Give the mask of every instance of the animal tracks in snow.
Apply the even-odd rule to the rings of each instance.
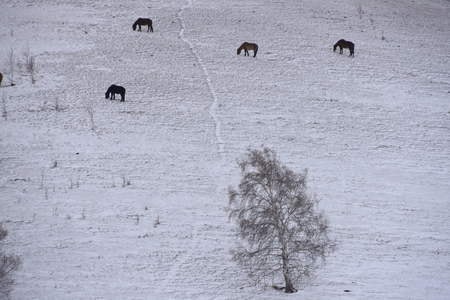
[[[182,40],[187,44],[190,50],[195,57],[202,70],[204,74],[207,85],[213,99],[212,103],[209,109],[209,113],[214,121],[215,127],[215,135],[219,150],[220,155],[224,152],[224,143],[221,136],[221,124],[219,119],[217,115],[218,99],[217,94],[212,84],[210,76],[208,71],[202,59],[195,49],[194,44],[190,40],[186,38],[184,33],[186,28],[184,20],[182,16],[185,10],[193,8],[193,0],[187,0],[187,4],[182,7],[177,14],[178,19],[180,24],[180,31],[178,36]]]

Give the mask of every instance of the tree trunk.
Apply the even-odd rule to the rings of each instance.
[[[290,277],[289,279],[289,275],[285,274],[284,273],[285,285],[285,293],[294,293],[298,291],[294,288],[294,287],[292,283]]]
[[[283,259],[283,274],[285,282],[285,293],[293,293],[297,292],[292,283],[289,272],[289,259],[287,255],[286,256],[286,252],[283,248],[282,261]]]

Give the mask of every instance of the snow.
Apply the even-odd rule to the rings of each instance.
[[[292,0],[278,1],[249,0],[83,1],[66,0],[32,1],[5,0],[0,3],[0,70],[5,76],[0,93],[6,100],[7,119],[0,120],[0,219],[9,231],[5,251],[20,255],[24,264],[17,274],[12,299],[285,299],[448,299],[450,292],[450,96],[450,3],[443,0],[417,1]],[[231,258],[230,250],[235,246],[234,225],[227,219],[227,187],[239,183],[239,171],[235,161],[250,147],[270,146],[290,168],[299,171],[308,168],[310,189],[321,201],[321,207],[328,217],[338,247],[311,282],[289,297],[272,289],[252,286]],[[16,67],[16,86],[8,87],[8,53],[12,47],[20,64],[27,49],[37,58],[37,82],[33,84],[24,68]],[[113,82],[127,88],[127,102],[105,100],[104,92]],[[331,52],[333,43],[342,38],[355,42],[355,58]],[[244,41],[259,43],[258,57],[236,56],[236,48]],[[132,31],[131,26],[137,17],[153,18],[154,33]],[[89,109],[93,111],[94,125],[90,122]]]

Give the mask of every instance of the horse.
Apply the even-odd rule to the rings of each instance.
[[[253,57],[256,57],[256,55],[258,51],[258,45],[254,43],[252,43],[244,42],[237,50],[237,55],[240,55],[241,51],[244,50],[244,56],[249,56],[249,54],[248,50],[253,50],[254,54]]]
[[[124,102],[125,100],[125,93],[126,91],[124,87],[115,85],[113,83],[107,90],[105,94],[105,98],[107,99],[111,96],[110,100],[115,100],[115,94],[120,94],[121,96],[121,100],[119,101]]]
[[[136,30],[136,26],[140,26],[139,27],[138,31],[141,31],[141,26],[148,26],[148,28],[147,32],[149,31],[153,32],[152,21],[151,19],[147,18],[138,18],[134,23],[132,26],[132,27],[134,31]]]
[[[343,49],[345,48],[349,49],[350,53],[349,57],[350,56],[353,56],[354,58],[354,43],[353,43],[349,41],[343,40],[345,39],[340,39],[333,47],[333,51],[335,52],[337,47],[341,48],[340,49],[340,54],[343,54]]]

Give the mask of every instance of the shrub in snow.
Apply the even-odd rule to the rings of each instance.
[[[7,120],[7,115],[8,115],[7,111],[6,100],[6,96],[4,92],[2,95],[2,116],[5,121]]]
[[[36,69],[35,56],[31,55],[29,48],[24,54],[24,60],[26,71],[30,74],[32,83],[33,85],[36,81]]]
[[[9,75],[10,85],[13,86],[15,85],[14,80],[15,66],[16,62],[15,57],[14,50],[11,48],[8,55],[9,71]]]
[[[12,278],[12,273],[17,270],[20,264],[20,258],[17,256],[4,254],[1,247],[1,241],[5,239],[8,233],[4,228],[2,224],[0,224],[0,299],[8,299],[13,287],[14,282]]]

